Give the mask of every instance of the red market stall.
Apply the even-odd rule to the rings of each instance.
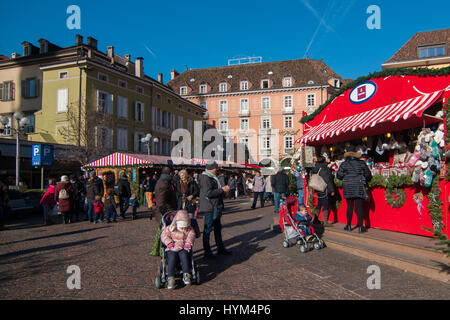
[[[304,135],[295,142],[305,146],[315,147],[315,153],[330,157],[331,169],[336,172],[342,158],[343,152],[339,154],[334,151],[344,149],[344,145],[350,142],[357,145],[367,163],[378,180],[383,181],[384,187],[376,186],[370,188],[370,197],[365,203],[365,226],[374,228],[428,236],[433,234],[422,227],[441,229],[444,234],[450,235],[448,201],[450,186],[445,178],[447,167],[444,152],[448,139],[444,116],[444,112],[450,96],[450,67],[434,71],[410,70],[399,70],[364,78],[343,89],[314,113],[304,117]],[[330,221],[346,223],[346,200],[341,200],[330,214]],[[441,215],[437,222],[434,209],[431,215],[428,208],[430,198],[436,204],[435,193],[440,191],[439,198],[442,202]],[[389,184],[398,180],[394,175],[403,177],[408,183],[393,189]],[[428,155],[423,159],[424,150],[440,151],[436,157]],[[434,186],[427,185],[426,181],[432,173]],[[417,152],[422,156],[418,159],[413,158]],[[354,214],[352,224],[356,225],[356,218]],[[338,189],[342,198],[342,188]],[[334,157],[341,158],[333,162]],[[419,182],[411,183],[415,179]],[[417,171],[422,167],[422,172]]]

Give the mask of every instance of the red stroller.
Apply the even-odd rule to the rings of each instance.
[[[314,231],[314,227],[310,226],[309,227],[313,233],[311,235],[305,236],[303,232],[297,224],[295,223],[294,218],[297,212],[298,206],[298,199],[294,196],[288,196],[285,201],[283,198],[281,201],[281,206],[279,214],[279,221],[281,229],[285,236],[283,243],[283,247],[287,248],[291,246],[291,241],[295,239],[296,244],[300,246],[300,252],[305,253],[313,248],[318,250],[324,247],[324,243],[317,235]]]

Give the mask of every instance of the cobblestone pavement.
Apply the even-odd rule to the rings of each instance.
[[[151,220],[142,211],[138,220],[121,220],[115,224],[92,224],[82,222],[66,225],[58,224],[42,227],[39,216],[23,215],[21,219],[9,221],[9,230],[0,232],[0,299],[193,299],[197,300],[216,299],[404,299],[448,299],[450,295],[450,286],[393,268],[381,265],[381,290],[367,290],[367,269],[373,262],[328,248],[301,254],[297,247],[282,248],[282,234],[270,230],[269,226],[273,220],[273,206],[249,211],[250,203],[246,198],[225,203],[227,209],[222,219],[224,244],[234,253],[229,257],[222,257],[209,261],[203,259],[201,240],[196,242],[194,252],[201,276],[202,285],[186,287],[179,285],[177,290],[156,289],[153,284],[160,260],[149,255],[155,232],[159,222],[158,218]],[[69,290],[65,284],[69,276],[66,271],[69,265],[78,265],[81,270],[81,290]],[[203,219],[199,219],[199,225],[203,227]]]

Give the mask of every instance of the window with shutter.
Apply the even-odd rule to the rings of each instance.
[[[57,113],[62,113],[67,112],[68,102],[68,88],[63,88],[65,89],[58,89],[57,94]]]
[[[4,89],[4,84],[2,83],[0,83],[0,101],[3,101],[4,99],[4,93],[3,95]]]

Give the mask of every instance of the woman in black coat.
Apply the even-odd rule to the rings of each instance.
[[[349,146],[344,154],[345,160],[340,166],[336,176],[339,180],[343,180],[343,196],[346,200],[347,204],[347,224],[344,229],[351,232],[351,224],[354,208],[355,208],[357,217],[359,232],[365,232],[363,225],[363,202],[366,198],[367,192],[365,189],[367,183],[371,180],[372,176],[371,172],[364,161],[360,160],[361,154],[356,152],[354,146]]]
[[[312,170],[312,174],[319,174],[319,176],[323,178],[327,185],[327,187],[324,192],[316,191],[318,199],[318,203],[316,209],[316,213],[319,217],[321,209],[323,209],[322,213],[324,225],[328,225],[328,218],[329,214],[328,203],[330,197],[334,196],[335,192],[334,183],[334,178],[330,170],[327,165],[325,158],[322,156],[318,156],[316,166]]]

